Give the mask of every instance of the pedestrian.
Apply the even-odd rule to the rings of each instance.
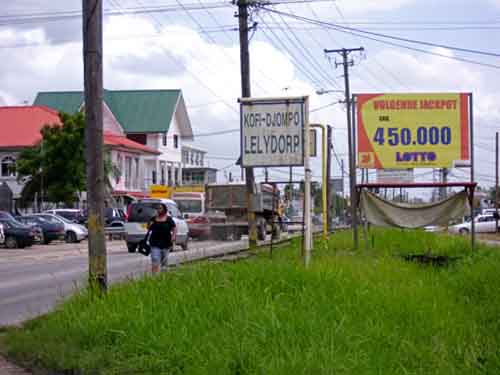
[[[165,204],[162,203],[157,206],[157,215],[150,220],[149,227],[150,236],[149,238],[149,242],[151,249],[152,273],[154,274],[159,272],[162,267],[167,267],[168,263],[168,255],[172,248],[175,241],[176,233],[176,226],[174,221],[168,213],[168,210]]]

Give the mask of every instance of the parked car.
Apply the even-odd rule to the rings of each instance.
[[[156,214],[156,208],[159,203],[163,203],[166,204],[169,214],[173,219],[176,225],[176,245],[180,245],[183,250],[187,250],[188,246],[189,232],[188,226],[177,206],[173,200],[167,199],[145,199],[132,203],[129,207],[129,213],[128,220],[125,224],[125,235],[128,251],[132,253],[136,251],[138,243],[143,239],[147,232],[147,227],[149,222]]]
[[[52,210],[47,210],[43,212],[46,213],[57,215],[63,217],[68,220],[74,222],[74,223],[83,224],[85,223],[87,219],[85,214],[84,214],[83,210],[79,209],[50,209]]]
[[[16,222],[18,224],[26,225],[31,228],[34,232],[35,236],[35,242],[42,242],[43,232],[42,228],[38,225],[33,223],[29,224],[24,223],[19,221],[15,216],[10,213],[6,211],[0,211],[0,219],[5,219]]]
[[[2,225],[5,238],[4,243],[5,247],[10,248],[22,248],[30,246],[34,243],[35,239],[35,233],[34,229],[27,226],[15,220],[7,218],[0,217],[0,224]]]
[[[44,244],[48,244],[52,241],[57,240],[65,240],[65,230],[63,222],[52,222],[40,216],[32,215],[25,215],[23,216],[17,216],[16,219],[22,223],[28,225],[37,226],[41,228],[42,232],[40,242]]]
[[[109,208],[105,208],[104,212],[105,220],[105,226],[117,227],[124,226],[126,219],[126,215],[123,209],[115,208],[107,207]]]
[[[488,214],[486,215],[477,215],[474,219],[475,228],[475,232],[479,233],[496,232],[496,220],[494,214]],[[468,221],[460,224],[454,225],[449,227],[449,231],[453,233],[467,234],[471,232],[472,221]]]
[[[88,230],[83,225],[75,223],[63,217],[54,214],[46,213],[39,214],[32,214],[32,216],[38,216],[43,218],[52,223],[62,223],[64,226],[65,235],[64,237],[66,242],[71,243],[80,242],[88,237]]]
[[[5,237],[4,233],[3,224],[0,223],[0,245],[3,245],[5,241]]]

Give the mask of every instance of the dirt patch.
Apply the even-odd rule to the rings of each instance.
[[[452,257],[444,255],[417,254],[410,254],[402,256],[406,261],[408,261],[423,265],[435,266],[440,267],[445,267],[450,265],[462,257]]]

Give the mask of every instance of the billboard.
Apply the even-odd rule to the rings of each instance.
[[[240,99],[241,107],[241,143],[242,167],[293,166],[304,166],[304,131],[307,120],[307,97],[294,97],[292,98],[274,98],[264,99],[244,98]]]
[[[463,165],[470,158],[469,111],[469,102],[470,94],[458,93],[418,93],[414,94],[362,94],[356,95],[356,104],[357,126],[356,131],[358,168],[391,169],[422,168],[450,168],[457,164]]]

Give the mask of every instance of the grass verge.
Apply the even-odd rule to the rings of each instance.
[[[500,301],[498,297],[500,250],[480,245],[476,254],[471,257],[467,240],[418,231],[374,230],[369,236],[372,249],[353,252],[350,232],[334,234],[328,242],[317,241],[311,266],[306,271],[299,259],[299,242],[295,241],[274,253],[272,260],[264,253],[245,261],[219,264],[199,263],[159,276],[114,286],[106,296],[99,298],[83,292],[62,305],[53,313],[30,322],[20,329],[9,329],[4,340],[8,356],[25,365],[74,374],[287,374],[500,374]],[[448,267],[426,267],[403,260],[400,255],[429,252],[434,254],[458,256],[460,260]]]

